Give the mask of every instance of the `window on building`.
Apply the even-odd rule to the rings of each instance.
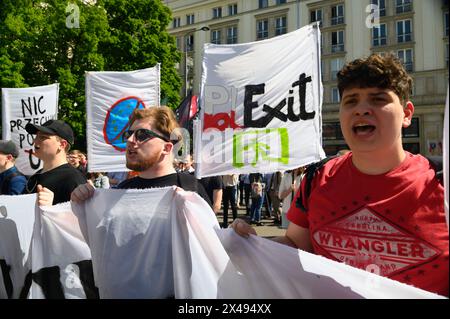
[[[446,46],[446,65],[448,69],[449,66],[449,43],[447,43]]]
[[[345,23],[344,22],[344,5],[340,4],[342,5],[337,5],[332,7],[332,12],[331,25],[336,25]]]
[[[320,46],[321,54],[323,53],[324,41],[324,36],[322,32],[320,35]]]
[[[285,16],[281,17],[279,17],[275,19],[275,35],[279,35],[286,34],[287,32],[287,17]]]
[[[187,35],[185,39],[186,39],[185,41],[186,49],[187,53],[189,51],[193,51],[194,47],[194,35],[192,34],[188,35]]]
[[[331,59],[331,78],[332,80],[336,80],[337,78],[337,74],[342,68],[344,64],[344,59],[342,58]]]
[[[400,20],[402,21],[397,21],[397,42],[399,43],[408,42],[412,40],[411,25],[411,20]]]
[[[331,103],[338,103],[340,102],[340,98],[338,89],[337,87],[333,87],[331,90]]]
[[[230,16],[237,15],[238,13],[238,8],[237,4],[232,4],[228,6],[228,15]]]
[[[227,44],[236,44],[237,42],[237,28],[238,27],[235,26],[227,28]]]
[[[379,27],[380,28],[374,27],[372,29],[373,43],[372,41],[373,46],[387,45],[385,44],[387,43],[386,40],[387,39],[386,32],[386,24],[380,24]]]
[[[445,12],[444,15],[444,35],[448,37],[449,35],[449,12]]]
[[[276,0],[276,5],[285,4],[286,2],[286,0]]]
[[[324,75],[325,67],[325,63],[323,59],[321,59],[321,80],[323,81],[324,76],[322,75]]]
[[[181,19],[180,17],[176,17],[174,18],[173,19],[173,28],[177,28],[181,26]]]
[[[188,14],[190,15],[186,15],[186,24],[188,25],[193,24],[195,23],[194,18],[195,20],[194,15],[195,14]]]
[[[221,30],[212,30],[211,33],[211,43],[216,44],[221,44]]]
[[[324,122],[322,128],[322,134],[323,140],[339,140],[343,139],[343,136],[339,122]]]
[[[320,26],[322,26],[322,9],[315,9],[317,10],[312,10],[310,13],[310,23],[318,21],[320,22]]]
[[[396,0],[396,11],[397,15],[399,13],[410,12],[412,9],[411,0]]]
[[[257,23],[257,39],[259,40],[268,38],[268,20],[266,19],[262,20],[258,20]]]
[[[332,32],[332,52],[343,52],[344,50],[344,31],[334,31],[336,32]]]
[[[411,124],[406,128],[402,128],[402,137],[404,138],[419,137],[420,135],[419,118],[415,117],[413,117],[411,121]]]
[[[259,0],[259,6],[260,10],[261,8],[265,8],[268,7],[268,0]]]
[[[420,143],[403,143],[403,148],[404,150],[409,152],[413,154],[420,154]]]
[[[180,36],[176,36],[176,45],[177,49],[181,51],[182,49],[181,44],[181,40]]]
[[[371,0],[371,3],[377,6],[379,11],[379,16],[381,17],[386,15],[386,11],[385,0]]]
[[[217,7],[212,9],[212,13],[213,19],[221,18],[222,16],[222,7]]]
[[[398,58],[402,61],[405,67],[405,68],[408,72],[412,72],[413,70],[413,50],[411,49],[405,49],[401,50],[398,50],[397,53]]]

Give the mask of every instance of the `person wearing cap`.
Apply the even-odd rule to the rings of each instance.
[[[67,154],[71,146],[74,142],[74,135],[70,126],[66,123],[60,120],[49,120],[41,126],[29,123],[25,127],[26,131],[30,134],[36,135],[34,142],[34,155],[43,161],[43,168],[30,177],[24,193],[40,193],[44,190],[47,189],[53,192],[53,199],[52,203],[56,204],[69,201],[71,192],[79,185],[87,182],[86,178],[82,173],[67,162]],[[40,205],[42,204],[40,196],[37,198]]]
[[[123,133],[122,138],[127,143],[126,152],[126,165],[128,169],[138,172],[138,176],[123,181],[116,187],[119,189],[142,189],[166,187],[175,185],[184,189],[184,190],[196,192],[211,206],[209,198],[203,187],[194,176],[186,173],[177,173],[173,167],[174,155],[174,145],[182,140],[181,134],[177,133],[178,124],[175,116],[172,110],[165,106],[134,110],[130,118],[130,126],[128,130]],[[94,195],[95,188],[92,182],[88,182],[78,186],[72,193],[71,200],[75,202],[80,203],[88,199]],[[53,193],[47,189],[39,193],[39,202],[41,206],[51,206]]]
[[[26,177],[19,171],[15,165],[15,160],[19,155],[19,151],[17,145],[12,141],[0,140],[0,195],[17,195],[21,194],[25,188],[27,181]]]

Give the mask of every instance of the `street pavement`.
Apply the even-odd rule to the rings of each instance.
[[[262,210],[262,218],[261,220],[262,226],[252,225],[255,229],[257,234],[262,237],[269,238],[280,236],[285,234],[286,229],[281,228],[281,225],[275,223],[273,218],[269,218],[265,216],[266,212],[264,208]],[[246,212],[245,207],[238,209],[238,218],[241,218],[249,222],[249,216],[246,216]],[[223,216],[223,208],[217,215],[218,221],[222,226]],[[230,224],[233,220],[232,214],[231,207],[229,207],[228,212],[228,224]]]

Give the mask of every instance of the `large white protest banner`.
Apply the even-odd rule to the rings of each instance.
[[[231,45],[222,45],[206,44],[204,48],[202,82],[200,103],[201,107],[201,116],[194,126],[194,142],[197,166],[196,171],[197,177],[220,175],[232,173],[270,172],[291,169],[317,161],[325,156],[321,143],[321,122],[322,89],[320,65],[320,31],[315,23],[284,35],[257,42]]]
[[[195,193],[187,192],[175,187],[158,189],[138,190],[96,190],[92,199],[72,208],[69,202],[50,207],[34,208],[35,195],[16,196],[10,203],[11,196],[0,196],[3,220],[0,220],[0,251],[3,263],[0,279],[0,298],[16,297],[19,290],[23,296],[34,299],[47,298],[164,298],[238,298],[243,299],[266,298],[444,298],[437,295],[319,256],[311,254],[258,237],[242,238],[230,229],[220,229],[216,216],[206,202]],[[29,260],[32,270],[32,282],[30,292],[24,288],[23,279],[28,268],[23,269],[25,260]],[[36,212],[33,235],[31,239],[32,215]],[[32,240],[31,260],[25,255]],[[25,216],[30,218],[23,225],[20,220],[26,221]],[[11,246],[11,237],[17,237]],[[24,206],[28,213],[23,212]]]
[[[213,233],[214,226],[218,227],[217,219],[208,204],[196,194],[188,208],[183,199],[194,194],[176,190],[176,186],[162,189],[136,190],[96,190],[93,198],[82,205],[74,205],[75,212],[79,218],[81,227],[91,248],[95,282],[101,298],[215,298],[217,291],[213,275],[211,282],[206,276],[207,272],[213,270],[207,258],[196,258],[205,255],[202,246],[206,241],[194,247],[185,247],[186,243],[198,242],[197,233],[190,237],[186,230],[192,227],[198,230],[200,228]],[[184,214],[191,209],[199,213],[194,223],[183,222]],[[220,243],[215,235],[216,243],[220,248]],[[188,274],[181,277],[180,272]]]
[[[96,190],[93,198],[81,205],[74,206],[75,214],[79,217],[80,227],[91,249],[95,282],[101,298],[333,298],[442,298],[437,295],[355,268],[318,256],[300,251],[268,240],[255,237],[246,240],[235,234],[233,230],[221,230],[216,217],[207,203],[196,194],[172,187],[160,189],[138,190]]]
[[[221,242],[230,257],[230,261],[240,273],[250,287],[250,298],[285,298],[308,299],[413,299],[423,298],[444,299],[445,297],[398,282],[385,277],[316,255],[292,248],[266,239],[251,235],[249,239],[243,238],[230,229],[219,231]]]
[[[86,298],[93,299],[98,298],[98,292],[94,284],[92,272],[91,252],[83,237],[76,217],[71,210],[70,201],[54,206],[37,208],[36,213],[33,233],[31,258],[32,278],[32,283],[28,298],[33,299],[82,299]]]
[[[13,298],[19,298],[24,289],[26,276],[31,269],[28,257],[32,238],[35,213],[36,194],[31,194],[27,195],[13,196],[0,195],[0,266],[1,270],[0,275],[0,299]]]
[[[52,85],[24,88],[2,88],[2,138],[8,140],[14,141],[19,148],[19,156],[16,161],[16,165],[21,172],[27,175],[31,175],[37,170],[41,168],[42,164],[40,160],[32,156],[33,150],[33,136],[29,134],[25,131],[26,124],[30,123],[40,125],[51,119],[57,119],[58,107],[58,100],[59,84],[52,84]]]
[[[122,139],[123,132],[129,128],[129,118],[134,109],[141,109],[153,106],[159,106],[160,96],[160,63],[156,67],[127,72],[86,72],[86,96],[87,130],[88,172],[106,172],[127,171],[125,164],[125,150],[126,144]]]

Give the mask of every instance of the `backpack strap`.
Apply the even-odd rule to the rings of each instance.
[[[304,187],[304,191],[302,191],[302,187],[300,185],[299,195],[296,201],[296,207],[301,209],[302,211],[307,212],[308,210],[305,204],[310,195],[312,182],[315,176],[316,172],[320,170],[328,161],[336,157],[337,156],[333,156],[322,159],[321,161],[308,165],[305,171],[303,178],[302,183],[305,183]]]
[[[440,156],[423,156],[427,159],[434,170],[435,171],[435,175],[441,185],[443,185],[443,158]]]

